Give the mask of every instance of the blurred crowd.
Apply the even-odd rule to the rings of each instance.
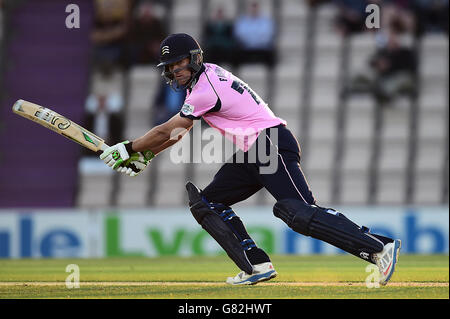
[[[360,33],[369,32],[375,33],[373,38],[376,44],[376,49],[367,65],[368,69],[355,76],[345,87],[344,93],[369,92],[384,106],[399,94],[407,94],[414,96],[416,91],[417,53],[413,41],[425,33],[435,32],[448,33],[448,0],[307,0],[308,5],[313,9],[325,4],[337,6],[337,14],[333,23],[336,34],[345,37]],[[170,9],[170,1],[144,0],[94,0],[96,13],[94,30],[91,37],[93,48],[93,70],[99,74],[98,80],[107,82],[114,77],[115,72],[122,72],[136,65],[156,65],[158,61],[160,43],[170,32],[168,13]],[[227,16],[224,6],[218,5],[208,10],[209,14],[205,19],[200,40],[206,62],[224,64],[234,69],[243,64],[252,63],[262,64],[268,68],[272,68],[276,65],[277,49],[276,45],[277,25],[273,15],[263,13],[259,2],[255,0],[244,1],[245,10],[233,17]],[[87,125],[93,130],[103,134],[109,131],[107,141],[112,142],[122,139],[123,124],[119,120],[124,107],[124,98],[116,91],[112,94],[94,88],[86,102]],[[162,82],[154,100],[149,102],[153,108],[152,119],[155,125],[163,122],[177,113],[186,93],[176,93]],[[365,23],[368,15],[365,8],[370,4],[377,4],[381,10],[380,18],[381,29],[368,29]]]
[[[126,71],[135,65],[158,64],[159,46],[168,33],[167,26],[164,22],[167,8],[163,1],[123,0],[94,0],[94,7],[95,11],[94,26],[91,36],[93,50],[92,61],[92,82],[90,95],[86,98],[84,125],[95,133],[104,137],[107,143],[114,143],[123,140],[125,96],[124,85]],[[90,155],[87,151],[85,155]]]
[[[335,21],[336,30],[344,37],[364,32],[375,32],[374,40],[377,48],[368,62],[368,68],[355,76],[345,87],[344,93],[371,93],[380,106],[390,106],[392,101],[398,96],[408,96],[412,98],[417,96],[417,85],[418,53],[415,44],[417,39],[426,33],[448,33],[448,14],[449,4],[447,0],[332,0],[338,6],[338,14]],[[366,18],[368,14],[365,8],[370,4],[376,4],[380,9],[380,28],[367,29]],[[312,5],[325,2],[311,0]]]
[[[135,64],[152,63],[157,63],[159,44],[166,35],[167,31],[163,22],[164,7],[155,2],[151,1],[109,0],[94,0],[96,16],[94,22],[94,29],[92,33],[91,38],[94,48],[94,65],[103,70],[113,67],[128,67]]]
[[[403,32],[408,32],[417,36],[429,32],[443,32],[448,33],[448,11],[449,5],[448,0],[333,0],[329,1],[317,0],[310,0],[311,3],[320,2],[334,2],[339,9],[339,13],[336,19],[336,24],[340,32],[344,34],[348,34],[366,31],[365,20],[367,15],[366,8],[369,4],[377,4],[381,10],[381,29],[386,32],[399,30],[394,30],[394,24],[401,25]]]
[[[169,34],[169,26],[164,23],[168,8],[168,2],[144,0],[95,0],[96,17],[95,22],[95,28],[92,34],[92,41],[94,48],[94,65],[103,70],[115,66],[128,67],[138,64],[154,64],[158,62],[159,45],[162,39]],[[233,19],[226,17],[223,6],[214,9],[204,25],[202,39],[199,39],[207,57],[207,61],[215,63],[229,63],[235,65],[243,63],[260,62],[272,67],[275,62],[275,22],[271,16],[262,14],[259,1],[252,1],[247,4],[246,12]]]
[[[169,10],[169,1],[133,0],[94,0],[96,14],[94,28],[91,37],[93,48],[93,72],[95,80],[91,88],[91,92],[86,101],[84,125],[95,133],[105,137],[106,143],[114,143],[123,139],[123,126],[124,97],[120,90],[108,88],[108,83],[121,76],[117,76],[135,65],[154,65],[158,63],[160,42],[169,34],[170,25],[164,22]],[[245,63],[261,63],[271,68],[275,65],[275,23],[271,16],[262,14],[258,1],[248,2],[246,13],[233,20],[226,16],[222,7],[215,8],[206,20],[200,41],[205,54],[205,61],[220,64],[226,64],[236,68]],[[185,98],[185,92],[174,92],[162,79],[153,101],[148,101],[153,110],[152,121],[154,125],[161,124],[177,113]]]
[[[237,67],[242,64],[253,63],[261,63],[271,68],[274,66],[276,58],[276,47],[275,43],[276,29],[276,23],[272,16],[266,15],[262,13],[260,5],[258,1],[253,1],[248,4],[245,12],[234,19],[226,17],[224,7],[216,7],[206,22],[203,31],[202,43],[205,53],[205,60],[217,64],[228,64]]]

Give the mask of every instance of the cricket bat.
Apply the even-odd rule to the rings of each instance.
[[[14,103],[12,109],[14,113],[33,121],[64,136],[81,145],[95,152],[104,150],[109,147],[103,139],[63,116],[50,109],[44,107],[21,99]]]

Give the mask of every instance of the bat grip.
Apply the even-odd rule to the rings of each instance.
[[[108,145],[104,143],[104,144],[101,145],[100,150],[103,151],[105,151],[108,147],[109,149],[109,145]]]

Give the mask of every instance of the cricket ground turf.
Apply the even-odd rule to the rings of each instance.
[[[449,299],[449,255],[409,255],[401,254],[394,274],[387,286],[378,286],[373,279],[376,274],[369,264],[350,255],[326,256],[272,256],[272,261],[278,273],[275,279],[252,286],[230,286],[225,283],[226,277],[235,275],[240,271],[226,256],[204,257],[113,258],[99,259],[0,259],[0,299],[101,299],[105,298],[160,299]],[[71,264],[77,265],[79,270],[79,289],[74,286],[75,277],[73,270],[66,271],[66,267]]]

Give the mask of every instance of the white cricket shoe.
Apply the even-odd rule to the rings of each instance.
[[[399,252],[401,247],[401,240],[397,239],[392,242],[385,245],[382,251],[379,253],[374,254],[374,259],[379,269],[380,273],[380,277],[379,284],[386,285],[389,280],[394,272],[396,264],[398,261]]]
[[[253,285],[259,282],[266,281],[271,279],[277,276],[277,273],[274,268],[271,262],[265,262],[257,265],[253,265],[253,270],[252,274],[248,274],[243,271],[238,274],[234,277],[228,277],[226,281],[228,284],[235,285]]]

